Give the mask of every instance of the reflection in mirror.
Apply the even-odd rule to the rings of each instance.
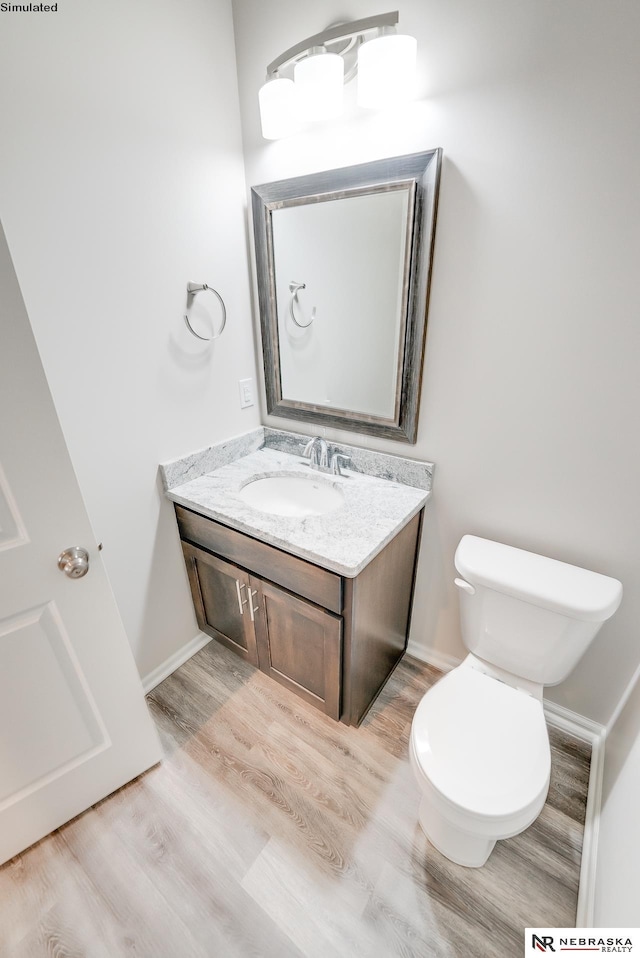
[[[267,402],[271,414],[415,442],[440,159],[439,150],[263,185],[252,189]]]
[[[410,184],[395,190],[356,194],[313,204],[284,207],[272,213],[272,225],[282,390],[282,398],[393,419],[397,402],[398,369],[388,358],[397,355],[406,313],[407,213],[412,196]],[[302,287],[293,292],[289,289],[292,282]]]

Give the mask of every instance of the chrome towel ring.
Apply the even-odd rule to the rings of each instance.
[[[313,323],[316,317],[316,307],[313,307],[310,320],[306,323],[299,322],[295,315],[294,308],[294,304],[299,304],[297,297],[298,291],[306,288],[306,284],[293,281],[289,282],[289,289],[292,295],[289,304],[289,310],[291,318],[296,325],[301,328],[307,328]]]
[[[201,340],[207,342],[220,337],[226,325],[226,309],[225,304],[220,294],[212,287],[205,284],[199,284],[187,282],[187,307],[188,309],[197,293],[201,291],[210,291],[216,296],[220,304],[222,312],[222,320],[219,329],[212,336],[206,337],[201,335],[195,331],[190,322],[188,314],[185,314],[184,318],[187,326],[192,335]]]

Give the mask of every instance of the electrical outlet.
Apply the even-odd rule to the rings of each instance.
[[[251,378],[239,380],[240,404],[240,408],[246,408],[254,405],[253,390],[253,383]]]

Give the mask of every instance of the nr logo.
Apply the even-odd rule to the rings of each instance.
[[[537,949],[543,952],[555,952],[554,943],[553,945],[554,940],[552,936],[540,936],[533,934],[532,937],[532,949]]]

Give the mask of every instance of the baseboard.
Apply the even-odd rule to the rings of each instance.
[[[409,640],[406,651],[407,654],[415,658],[444,672],[450,671],[454,668],[461,664],[461,660],[447,653],[442,653],[432,649],[426,650],[413,640]]]
[[[576,713],[570,713],[572,719],[568,725],[563,716],[557,721],[558,716],[551,711],[545,710],[550,724],[555,725],[591,743],[591,758],[583,839],[576,921],[576,927],[593,927],[598,843],[602,798],[606,729],[587,719],[576,724],[572,720]]]
[[[546,699],[543,702],[545,715],[548,724],[565,731],[582,740],[592,744],[605,735],[606,731],[605,727],[582,715]]]
[[[588,718],[550,701],[544,700],[545,717],[549,725],[562,729],[577,738],[591,744],[591,758],[583,840],[576,921],[576,927],[592,927],[594,911],[597,852],[602,794],[606,728]],[[410,641],[407,648],[408,654],[447,673],[461,662],[446,653],[425,649]]]
[[[142,679],[143,691],[147,694],[211,641],[211,637],[200,632],[195,637],[170,656],[155,669]]]
[[[594,911],[597,854],[602,796],[606,728],[581,715],[549,701],[544,701],[545,713],[548,724],[561,729],[578,738],[591,744],[591,757],[583,839],[576,922],[576,927],[592,927]]]

